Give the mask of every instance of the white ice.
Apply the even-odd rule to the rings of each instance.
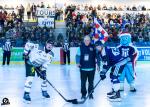
[[[42,99],[41,93],[40,84],[41,83],[39,78],[35,77],[32,88],[31,95],[32,102],[29,104],[24,103],[22,97],[23,97],[25,77],[25,69],[24,65],[12,65],[8,66],[0,67],[0,102],[1,104],[3,98],[8,98],[10,102],[10,105],[3,106],[6,107],[58,107],[149,107],[150,103],[150,69],[149,62],[146,63],[138,63],[136,70],[137,72],[136,85],[137,91],[136,93],[132,93],[129,91],[129,87],[127,83],[125,85],[125,91],[121,93],[122,99],[123,97],[122,102],[110,102],[107,100],[106,93],[110,91],[111,89],[109,77],[109,75],[107,75],[107,79],[103,81],[102,80],[96,89],[95,88],[94,96],[94,100],[90,100],[88,99],[84,104],[80,105],[74,105],[70,103],[65,102],[53,89],[52,87],[48,85],[48,92],[52,98],[48,99]],[[47,77],[50,82],[68,99],[73,99],[75,98],[80,99],[81,96],[80,91],[80,76],[79,69],[74,65],[50,65],[47,72],[48,76]],[[95,84],[99,79],[98,71],[95,76]]]

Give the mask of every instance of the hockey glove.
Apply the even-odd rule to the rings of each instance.
[[[101,80],[104,80],[106,77],[106,72],[102,71],[101,70],[100,75]]]
[[[37,70],[36,69],[37,73],[37,76],[44,80],[46,79],[46,70],[41,71]]]
[[[29,58],[29,56],[24,54],[23,55],[23,60],[28,60]]]

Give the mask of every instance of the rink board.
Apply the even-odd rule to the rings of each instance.
[[[16,64],[22,64],[24,63],[22,57],[23,52],[23,48],[13,48],[11,55],[11,63]],[[138,62],[139,61],[150,61],[150,47],[139,47],[137,48],[139,52]],[[61,48],[59,47],[57,47],[53,49],[53,51],[55,55],[53,60],[53,64],[60,64],[60,50]],[[75,62],[75,56],[77,51],[77,47],[72,47],[70,50],[71,65],[72,64],[76,63]],[[3,52],[1,48],[0,51],[0,62],[2,62]]]

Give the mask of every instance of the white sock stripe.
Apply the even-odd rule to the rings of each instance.
[[[25,88],[32,88],[30,86],[26,86],[25,84]]]
[[[42,91],[47,91],[47,87],[41,87]]]
[[[41,87],[47,87],[47,85],[41,85]]]
[[[115,69],[113,74],[116,76],[118,75],[119,66],[115,66]]]

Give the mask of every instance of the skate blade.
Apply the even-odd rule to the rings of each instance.
[[[121,92],[122,92],[125,90],[123,89],[118,90]]]
[[[112,102],[121,102],[123,100],[121,98],[111,99],[109,98],[108,100]]]
[[[108,98],[114,96],[114,94],[110,95],[107,95]]]
[[[42,99],[50,99],[50,97],[48,98],[42,96]]]
[[[23,102],[27,104],[31,104],[31,101],[23,100]]]

